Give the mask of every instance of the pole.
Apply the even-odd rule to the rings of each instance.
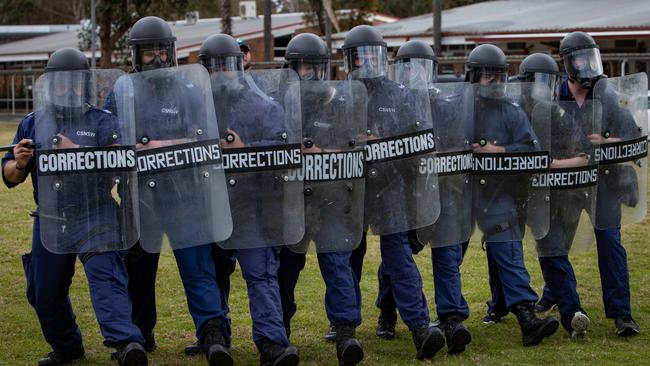
[[[442,47],[441,46],[441,16],[442,0],[433,0],[433,33],[434,51],[436,56],[440,57]]]
[[[96,68],[96,40],[97,36],[96,31],[96,0],[91,0],[91,58],[91,68],[94,69]]]

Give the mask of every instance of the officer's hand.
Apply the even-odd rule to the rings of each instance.
[[[136,150],[146,150],[150,149],[161,148],[167,146],[167,145],[164,141],[160,140],[152,140],[145,144],[139,144],[141,143],[136,144]]]
[[[322,153],[323,151],[324,150],[316,145],[314,145],[309,148],[303,146],[302,148],[302,152],[305,153]]]
[[[473,152],[478,153],[503,153],[506,151],[504,147],[496,145],[490,142],[486,142],[488,143],[483,146],[477,143],[472,143]]]
[[[232,148],[241,148],[245,147],[245,145],[238,134],[229,128],[227,128],[227,130],[228,134],[232,135],[233,141],[229,142],[222,138],[221,141],[222,146],[227,149]]]
[[[587,136],[590,140],[592,144],[601,144],[612,143],[621,141],[621,139],[616,137],[612,137],[606,138],[604,137],[600,134],[592,134]]]
[[[21,170],[25,168],[30,160],[34,154],[34,150],[28,146],[32,145],[32,140],[28,139],[23,139],[13,148],[13,152],[16,164],[17,169]]]
[[[80,146],[81,145],[75,144],[69,139],[69,138],[64,135],[60,134],[57,134],[59,141],[56,145],[56,148],[63,149],[79,148]]]

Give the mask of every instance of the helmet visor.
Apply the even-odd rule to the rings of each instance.
[[[346,50],[345,65],[346,72],[356,79],[373,78],[387,75],[388,63],[387,50],[385,46],[374,45],[372,46],[365,46],[353,47]]]
[[[418,65],[420,70],[424,73],[424,76],[427,82],[435,83],[437,80],[437,70],[438,66],[437,62],[431,59],[417,58],[407,58],[396,61],[396,63],[410,63],[414,65]]]
[[[329,62],[325,61],[319,61],[307,59],[299,59],[297,60],[291,60],[289,63],[289,67],[295,71],[299,76],[301,80],[325,80],[327,76],[327,69],[329,66]]]
[[[589,79],[597,77],[603,74],[603,67],[599,48],[588,48],[586,49],[582,49],[576,50],[567,54],[563,57],[563,63],[568,74],[572,77],[579,80],[584,79]]]
[[[201,59],[201,64],[207,69],[209,73],[220,72],[243,72],[244,68],[243,63],[243,57],[239,56],[227,56],[223,57],[206,57]]]

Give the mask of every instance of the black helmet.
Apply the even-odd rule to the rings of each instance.
[[[499,99],[504,97],[505,93],[505,84],[508,79],[508,66],[505,55],[501,49],[494,45],[490,44],[484,44],[477,47],[470,53],[466,66],[467,71],[465,81],[480,84],[477,90],[478,95],[485,98],[490,98]]]
[[[198,56],[201,64],[207,68],[209,72],[228,71],[243,71],[243,53],[238,42],[232,37],[226,34],[216,34],[207,38],[201,45]]]
[[[170,26],[163,19],[153,16],[148,16],[137,21],[133,26],[129,34],[128,41],[132,48],[132,52],[133,64],[136,71],[144,71],[175,66],[176,62],[175,42],[176,38],[173,34]]]
[[[560,43],[560,55],[562,56],[565,69],[570,79],[578,83],[584,88],[591,88],[603,75],[603,66],[598,45],[589,34],[582,32],[573,32],[566,35]]]
[[[416,63],[424,69],[427,81],[436,82],[438,62],[431,46],[425,42],[417,40],[413,40],[405,43],[398,50],[395,59],[396,64],[404,63],[408,62],[412,63]]]
[[[79,50],[75,48],[61,48],[54,52],[50,57],[44,72],[62,71],[89,70],[89,65],[86,56]]]
[[[330,55],[327,46],[323,40],[315,34],[307,33],[302,33],[291,39],[287,47],[285,54],[285,59],[288,66],[295,71],[296,71],[302,80],[322,80],[326,79],[327,69],[329,67]]]
[[[550,55],[542,53],[534,53],[525,58],[520,65],[519,70],[519,74],[516,79],[521,82],[534,82],[533,87],[524,89],[533,93],[532,97],[538,99],[547,99],[557,95],[556,91],[560,74],[558,65]]]
[[[80,50],[73,48],[61,48],[54,52],[50,57],[44,71],[44,89],[48,90],[48,100],[59,115],[63,113],[68,117],[72,113],[80,112],[85,105],[90,101],[90,72],[89,64],[86,57]]]
[[[559,74],[559,68],[557,64],[553,58],[549,55],[544,53],[535,53],[528,56],[524,59],[520,65],[519,70],[519,75],[531,74],[538,73],[555,74],[555,75]]]
[[[388,67],[387,46],[380,32],[373,27],[366,25],[360,25],[351,29],[346,36],[342,47],[344,54],[344,59],[346,72],[350,74],[354,72],[353,77],[360,78],[372,78],[386,75]]]
[[[507,79],[508,65],[505,54],[503,52],[499,47],[491,44],[478,45],[470,54],[466,66],[467,71],[466,80],[472,83],[477,83],[482,75],[487,75],[498,76],[498,79],[505,83]]]

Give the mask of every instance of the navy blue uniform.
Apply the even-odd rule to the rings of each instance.
[[[524,226],[522,220],[524,213],[518,211],[517,201],[521,192],[513,192],[512,187],[521,187],[523,183],[515,181],[521,177],[516,176],[488,180],[483,186],[475,182],[473,196],[475,221],[484,234],[489,272],[501,287],[496,293],[502,294],[506,310],[519,303],[537,301],[538,297],[530,285],[530,277],[525,267],[522,241]],[[495,141],[509,152],[519,152],[532,151],[536,148],[533,143],[537,138],[524,111],[516,104],[505,99],[495,99],[477,98],[475,113],[475,139],[483,138],[489,141]]]
[[[309,243],[312,239],[317,247],[336,248],[332,243],[337,242],[337,237],[342,236],[346,238],[354,237],[354,230],[358,230],[354,222],[346,222],[346,215],[352,215],[345,209],[352,210],[347,185],[352,183],[345,181],[313,183],[313,194],[305,197],[305,215],[309,218],[302,243]],[[329,323],[335,326],[358,326],[361,322],[361,295],[359,285],[351,266],[351,249],[317,253],[321,274],[326,285],[325,307]],[[312,138],[318,147],[329,150],[348,150],[350,146],[344,145],[337,146],[337,142],[349,141],[363,131],[350,131],[351,126],[341,125],[342,118],[336,114],[346,112],[345,104],[340,106],[336,96],[330,101],[319,106],[303,105],[303,135]],[[294,292],[299,275],[305,264],[305,254],[293,252],[290,248],[282,248],[280,255],[280,268],[278,272],[285,326],[290,333],[290,322],[297,309]],[[330,90],[323,89],[324,96]]]
[[[37,216],[33,223],[32,252],[24,255],[22,259],[26,277],[27,287],[26,291],[28,300],[36,312],[45,338],[55,352],[66,354],[76,354],[82,346],[82,339],[68,295],[74,271],[76,254],[54,254],[45,249],[41,241],[40,224]],[[127,288],[128,280],[127,272],[123,258],[125,253],[116,251],[90,254],[86,252],[79,254],[89,283],[91,300],[104,340],[104,344],[108,346],[131,342],[144,343],[144,339],[140,331],[132,322],[129,296]],[[110,120],[115,117],[103,110],[91,108],[84,113],[81,126],[66,126],[59,131],[74,143],[91,146],[100,145],[108,139],[102,126],[113,125]],[[19,124],[14,143],[26,138],[37,142],[35,131],[35,117],[32,112]],[[35,201],[38,205],[37,194],[38,180],[35,161],[31,159],[27,167],[32,176]],[[10,151],[2,160],[4,184],[10,188],[17,186],[4,178],[4,164],[15,157]],[[96,239],[100,241],[114,240],[118,233],[102,235]],[[80,130],[95,132],[96,139],[86,135],[74,133]],[[91,240],[87,247],[102,244]]]
[[[463,245],[468,243],[457,243],[452,245],[436,246],[431,247],[436,309],[439,319],[444,320],[453,314],[465,319],[469,317],[469,307],[462,293],[462,285],[460,269],[464,255]],[[469,212],[470,207],[456,207],[463,201],[456,195],[463,195],[464,174],[443,177],[439,177],[439,183],[441,206],[440,216],[434,225],[425,230],[431,230],[436,239],[442,241],[446,233],[452,233],[451,237],[460,237],[462,232],[468,231],[465,226],[470,225],[463,215]],[[440,125],[436,133],[436,144],[438,151],[457,151],[473,132],[463,130],[462,126],[448,126]],[[450,113],[456,113],[456,108],[463,108],[457,96],[443,100],[439,99],[436,89],[430,89],[430,96],[432,116],[435,125],[436,118],[441,119],[445,113],[445,121],[458,123],[459,119],[446,115]],[[376,304],[383,311],[393,313],[396,308],[389,277],[383,275],[383,271],[380,265],[379,276],[379,289]]]
[[[264,214],[258,214],[277,207],[267,205],[278,203],[265,200],[252,201],[252,197],[259,197],[260,193],[269,188],[268,184],[273,184],[269,177],[246,174],[227,174],[227,179],[234,177],[237,182],[235,186],[228,186],[233,222],[233,234],[228,240],[227,248],[235,248],[239,246],[247,249],[226,250],[216,247],[214,252],[218,279],[222,285],[227,300],[230,285],[229,276],[234,268],[234,259],[239,262],[248,289],[249,307],[253,324],[253,340],[259,347],[264,339],[285,347],[290,345],[284,327],[278,280],[279,256],[280,248],[272,247],[269,229],[264,226]],[[215,91],[215,104],[218,122],[222,128],[227,127],[239,135],[243,143],[248,147],[283,144],[282,134],[286,129],[281,122],[285,120],[284,112],[279,105],[249,88],[244,88],[238,91],[230,90],[222,94]]]
[[[629,276],[626,251],[621,243],[620,225],[622,204],[633,205],[638,198],[634,185],[637,179],[633,168],[623,165],[616,165],[604,166],[600,165],[599,170],[596,215],[596,225],[607,229],[594,229],[597,243],[598,260],[605,312],[607,318],[617,318],[631,315]],[[604,95],[600,96],[599,101],[602,108],[602,119],[601,130],[610,132],[612,137],[618,137],[624,139],[630,139],[641,136],[640,132],[629,112],[618,105],[618,100],[613,90],[607,89]],[[563,106],[578,122],[591,120],[581,115],[590,112],[590,108],[585,108],[594,97],[591,89],[583,106],[579,106],[570,92],[566,80],[560,86],[560,100],[564,102]],[[582,127],[586,134],[597,133],[601,131],[591,131],[589,123]],[[604,173],[605,168],[609,170],[609,174]],[[619,182],[628,182],[621,186]],[[559,297],[554,297],[557,302]]]
[[[227,323],[228,308],[217,282],[215,266],[212,256],[212,247],[209,243],[193,247],[182,248],[184,241],[191,239],[194,230],[200,230],[201,210],[194,209],[203,204],[201,196],[183,189],[176,184],[175,175],[179,176],[177,181],[182,182],[181,176],[188,173],[182,170],[172,172],[165,177],[158,176],[156,189],[170,193],[160,200],[147,200],[155,203],[155,207],[141,207],[140,216],[152,220],[157,220],[159,225],[148,225],[149,230],[143,226],[141,235],[148,238],[148,242],[162,241],[163,232],[160,227],[172,228],[167,232],[172,247],[182,247],[173,251],[186,295],[189,311],[194,321],[197,338],[202,342],[202,327],[209,319],[220,318],[224,320],[224,333],[229,336],[229,327]],[[151,81],[136,74],[133,78],[140,102],[135,105],[136,136],[146,136],[151,140],[162,140],[187,138],[194,129],[203,127],[204,119],[201,113],[202,100],[201,91],[195,89],[192,84],[174,77],[158,79]],[[159,253],[149,253],[139,243],[130,250],[126,260],[130,280],[128,289],[132,299],[133,320],[146,337],[152,334],[157,318],[155,299],[155,283],[159,257]],[[139,179],[141,197],[151,192],[146,179]],[[180,207],[181,211],[173,215],[156,213],[166,207]],[[112,93],[106,102],[109,109],[115,109]]]
[[[574,271],[568,256],[578,227],[582,209],[587,211],[591,209],[584,197],[587,192],[580,189],[552,190],[550,194],[550,226],[547,235],[536,243],[541,250],[539,260],[544,280],[546,285],[544,297],[547,291],[557,300],[561,323],[567,332],[572,333],[571,321],[576,312],[586,313],[582,307],[577,290],[577,282]],[[549,104],[548,110],[551,114],[551,150],[553,159],[567,159],[583,154],[594,155],[591,143],[586,134],[575,121],[556,104]]]
[[[412,255],[412,251],[407,232],[379,236],[382,261],[378,270],[378,275],[384,283],[390,283],[394,301],[403,320],[410,330],[428,326],[430,318],[426,299],[422,291],[422,279]],[[360,80],[365,84],[368,93],[368,127],[377,136],[395,136],[408,132],[402,121],[417,120],[416,111],[412,111],[413,97],[408,89],[384,77]],[[390,163],[383,166],[380,179],[391,179],[383,184],[377,184],[373,187],[382,191],[373,193],[373,189],[366,188],[366,210],[384,213],[387,218],[394,220],[389,226],[405,226],[406,215],[394,213],[408,212],[405,190],[415,188],[405,182],[414,172],[402,170],[398,161],[394,166]],[[357,253],[365,253],[365,239],[362,244]],[[379,192],[383,198],[374,198]],[[361,265],[357,262],[356,268],[360,271]]]

